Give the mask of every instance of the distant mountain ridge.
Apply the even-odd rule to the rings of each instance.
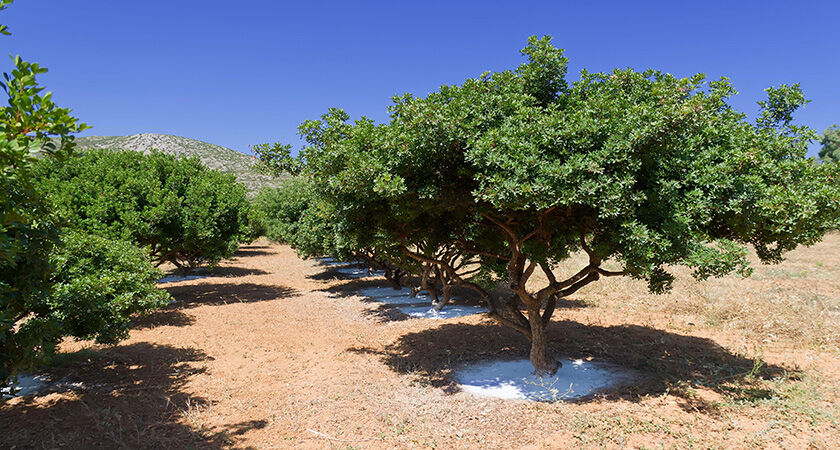
[[[252,195],[264,187],[278,186],[283,180],[265,175],[259,172],[256,166],[257,162],[255,158],[240,152],[224,147],[193,139],[170,135],[146,133],[126,136],[92,136],[75,138],[76,146],[81,150],[94,148],[111,149],[126,149],[147,153],[154,149],[181,157],[198,157],[205,166],[224,172],[234,174],[240,182],[244,184]]]

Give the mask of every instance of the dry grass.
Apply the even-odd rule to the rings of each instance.
[[[571,298],[595,306],[621,311],[652,311],[695,318],[693,324],[738,331],[759,342],[775,342],[781,340],[797,346],[815,346],[820,349],[840,352],[840,234],[835,233],[826,237],[825,241],[812,248],[801,248],[788,254],[785,262],[778,265],[762,265],[754,254],[750,259],[755,270],[752,276],[745,278],[736,275],[699,282],[693,279],[689,270],[681,267],[671,268],[677,278],[672,291],[665,295],[649,294],[645,282],[619,278],[607,278],[586,287]],[[573,273],[585,265],[584,257],[579,255],[565,263],[561,269],[562,273]],[[535,283],[543,283],[545,279],[537,279]]]
[[[641,371],[648,377],[642,382],[584,401],[569,403],[538,403],[478,398],[460,391],[449,376],[458,365],[487,358],[522,357],[527,343],[516,333],[480,316],[443,320],[396,320],[353,294],[361,286],[383,283],[374,279],[348,281],[313,261],[299,261],[288,247],[260,244],[249,247],[208,278],[166,285],[179,303],[137,323],[128,342],[104,349],[87,343],[66,343],[66,352],[47,373],[52,377],[85,384],[87,389],[17,398],[0,407],[0,448],[642,448],[840,448],[840,360],[838,352],[839,234],[814,247],[796,251],[781,266],[759,266],[751,279],[726,278],[699,283],[691,280],[683,270],[673,292],[664,296],[648,295],[643,282],[612,278],[588,286],[557,312],[547,331],[551,348],[568,356],[594,357]],[[576,271],[581,261],[570,261],[562,270]]]

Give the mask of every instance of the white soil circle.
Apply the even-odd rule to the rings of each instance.
[[[590,396],[609,389],[629,384],[640,377],[637,372],[619,367],[608,363],[578,359],[559,359],[562,365],[554,375],[539,377],[534,374],[534,369],[528,359],[504,361],[486,361],[463,367],[455,372],[454,378],[463,391],[479,396],[511,399],[549,402],[577,399]]]
[[[413,318],[440,319],[444,319],[469,316],[470,315],[485,313],[489,310],[485,307],[466,305],[454,305],[450,304],[439,310],[427,305],[419,306],[404,306],[398,308],[401,312]]]

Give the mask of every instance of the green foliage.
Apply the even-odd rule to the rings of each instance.
[[[789,126],[793,118],[793,113],[800,107],[809,102],[806,98],[798,83],[791,86],[783,84],[777,88],[771,87],[765,90],[769,96],[767,100],[758,102],[761,109],[761,115],[758,120],[759,125],[766,127],[780,127]]]
[[[336,241],[335,219],[326,205],[315,197],[312,184],[308,180],[300,178],[292,178],[277,188],[267,188],[260,192],[254,200],[255,208],[260,211],[264,219],[266,237],[271,240],[289,244],[295,248],[302,257],[329,255],[347,255],[347,249],[339,246]]]
[[[682,79],[657,71],[636,72],[629,69],[597,74],[583,72],[581,80],[568,87],[563,79],[565,58],[545,40],[531,39],[523,53],[531,59],[514,72],[491,73],[457,86],[444,86],[424,99],[407,96],[395,99],[390,124],[377,126],[364,118],[350,125],[342,111],[332,111],[319,121],[302,124],[302,133],[312,145],[303,150],[301,160],[320,193],[342,212],[352,214],[356,232],[383,231],[397,238],[404,229],[411,234],[444,224],[457,234],[467,232],[468,224],[479,223],[495,229],[491,248],[511,248],[511,240],[538,230],[523,250],[530,261],[552,263],[581,248],[582,233],[599,260],[618,259],[630,275],[649,279],[667,264],[690,264],[699,276],[722,275],[745,265],[743,244],[755,244],[763,260],[773,262],[798,244],[814,244],[837,216],[838,200],[834,169],[823,169],[804,157],[810,130],[790,126],[791,112],[805,102],[797,85],[771,89],[758,127],[747,124],[725,101],[734,91],[726,79],[706,83],[702,74]]]
[[[48,160],[39,165],[39,187],[51,200],[59,217],[72,228],[112,239],[127,240],[147,249],[156,263],[170,262],[187,270],[202,264],[215,264],[223,258],[230,257],[238,246],[238,241],[245,229],[249,207],[243,186],[235,181],[234,176],[207,169],[196,158],[180,159],[156,151],[148,155],[131,151],[90,150],[61,163]]]
[[[129,315],[149,310],[166,304],[169,295],[154,288],[154,280],[160,276],[141,251],[125,243],[71,234],[58,241],[59,227],[44,196],[36,189],[33,165],[38,154],[45,163],[60,165],[73,150],[73,134],[88,127],[70,115],[70,109],[57,107],[36,81],[47,69],[14,56],[12,71],[4,74],[3,88],[8,96],[8,104],[0,112],[0,201],[3,210],[0,225],[0,386],[6,385],[15,374],[50,355],[65,335],[85,339],[94,338],[103,343],[112,343],[126,336]],[[0,0],[0,11],[12,2]],[[0,27],[0,33],[8,34],[6,27]]]
[[[821,141],[822,147],[819,152],[819,156],[824,162],[835,163],[840,163],[840,126],[836,124],[826,130],[822,137]]]
[[[244,222],[241,228],[238,242],[244,244],[249,244],[266,234],[266,218],[262,210],[258,209],[253,201],[247,205]]]
[[[549,299],[563,298],[603,276],[624,275],[647,280],[652,292],[667,292],[673,280],[668,265],[692,266],[696,277],[722,276],[733,271],[749,274],[745,246],[752,244],[763,262],[779,262],[784,251],[817,242],[840,218],[840,170],[834,165],[818,164],[804,155],[814,131],[791,125],[793,111],[806,102],[798,85],[770,88],[758,124],[750,124],[726,102],[735,91],[726,78],[709,82],[700,74],[683,79],[655,70],[618,69],[607,73],[582,72],[579,82],[566,83],[566,57],[545,38],[533,38],[522,52],[529,60],[512,71],[486,74],[457,86],[445,86],[423,98],[406,95],[394,98],[389,123],[378,125],[364,117],[350,124],[344,111],[332,109],[319,120],[303,122],[299,130],[308,143],[293,164],[282,154],[279,166],[297,166],[312,183],[316,199],[334,213],[331,220],[338,239],[363,247],[399,248],[402,253],[455,274],[454,266],[438,257],[454,247],[459,253],[458,261],[468,260],[479,266],[479,278],[505,280],[515,294],[515,301],[536,312],[529,321],[514,307],[506,321],[530,336],[548,319],[533,320]],[[537,267],[549,275],[557,264],[579,250],[588,253],[589,264],[568,280],[550,280],[539,289],[524,288]],[[600,267],[607,259],[621,265],[621,271],[609,271]],[[461,276],[459,283],[475,286]]]
[[[309,183],[301,179],[292,179],[277,188],[268,188],[261,191],[254,199],[255,209],[259,210],[265,218],[265,235],[268,239],[278,242],[287,243],[297,241],[296,237],[302,220],[302,216],[309,207],[313,199]]]
[[[58,239],[58,227],[50,215],[47,203],[37,192],[33,184],[32,166],[38,153],[57,159],[72,151],[72,134],[87,128],[71,116],[68,109],[58,107],[52,102],[50,93],[43,93],[43,88],[38,85],[37,76],[46,72],[45,68],[14,56],[12,72],[4,73],[2,87],[8,98],[7,105],[0,108],[0,386],[4,386],[17,371],[30,366],[44,354],[62,334],[61,327],[49,318],[35,314],[35,309],[41,300],[50,294],[51,280],[50,254]],[[11,0],[0,0],[0,11],[11,5]],[[9,35],[7,27],[0,25],[0,34]],[[47,139],[57,136],[59,146]]]
[[[44,306],[46,315],[59,325],[65,335],[81,339],[94,339],[101,344],[113,344],[127,337],[130,319],[133,315],[146,313],[164,306],[172,299],[168,293],[155,287],[156,280],[162,277],[162,272],[152,266],[145,252],[128,242],[75,232],[70,232],[62,237],[62,246],[50,257],[55,270],[51,278],[54,287]]]
[[[0,0],[0,11],[4,10],[15,0]],[[4,25],[0,24],[0,34],[4,35],[8,35],[12,34],[8,31],[8,27]]]
[[[300,172],[301,168],[297,160],[292,157],[291,152],[291,145],[285,145],[277,143],[271,144],[258,144],[253,147],[253,151],[259,162],[257,166],[258,170],[264,173],[274,176],[280,176],[286,173],[294,175]]]

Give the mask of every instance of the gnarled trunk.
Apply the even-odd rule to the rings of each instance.
[[[530,361],[535,369],[535,373],[540,376],[553,375],[557,370],[562,365],[547,353],[547,343],[545,333],[545,324],[540,313],[540,307],[528,307],[528,321],[530,325],[531,335]]]
[[[436,289],[434,285],[434,282],[431,278],[433,267],[431,264],[426,264],[424,268],[423,273],[421,280],[420,286],[420,290],[428,292],[432,303],[436,305],[438,302],[438,298]]]

